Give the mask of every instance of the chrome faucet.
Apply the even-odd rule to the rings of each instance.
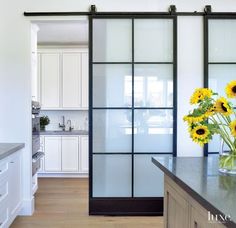
[[[71,119],[67,120],[67,124],[69,125],[69,131],[72,131],[74,129],[71,124],[71,120],[69,120]]]
[[[59,127],[62,128],[62,131],[65,131],[65,116],[62,116],[62,123],[63,124],[59,123]]]

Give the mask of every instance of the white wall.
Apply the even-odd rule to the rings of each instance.
[[[235,0],[227,0],[227,2],[220,0],[159,0],[121,0],[117,1],[101,0],[95,0],[91,1],[87,0],[53,0],[41,1],[23,0],[19,1],[11,0],[5,1],[1,0],[0,15],[0,35],[1,39],[0,46],[0,105],[1,109],[0,114],[0,142],[22,142],[27,143],[24,152],[24,195],[25,203],[30,202],[31,198],[31,126],[31,117],[30,62],[30,21],[37,18],[27,18],[23,16],[23,11],[87,11],[90,4],[96,4],[99,11],[167,11],[170,4],[175,4],[178,11],[202,11],[206,4],[211,4],[214,11],[236,11],[236,4]],[[179,49],[179,57],[180,64],[178,72],[180,80],[178,82],[179,86],[179,91],[182,95],[183,107],[179,102],[179,124],[180,138],[178,147],[180,151],[178,153],[182,155],[194,155],[192,144],[189,142],[181,124],[182,114],[187,112],[188,106],[186,102],[191,88],[199,86],[203,77],[202,70],[195,67],[195,62],[200,68],[202,59],[202,53],[198,51],[191,42],[187,43],[195,52],[190,55],[188,50],[184,47],[184,43],[199,36],[199,31],[203,28],[195,20],[196,30],[192,28],[185,29],[180,27],[180,33],[179,37],[185,39],[180,44],[183,50]],[[192,80],[190,89],[189,84],[186,79],[188,72],[192,72],[191,76]],[[184,68],[184,61],[186,58],[193,68]],[[189,17],[185,17],[180,20],[180,24],[188,23]],[[202,41],[197,40],[196,42],[199,48],[202,48]],[[180,88],[187,88],[185,92]],[[182,57],[180,51],[184,51]],[[191,34],[188,29],[192,29]],[[71,19],[67,16],[66,19]],[[25,211],[26,214],[30,212]]]

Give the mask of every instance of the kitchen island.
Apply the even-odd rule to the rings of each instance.
[[[164,206],[165,228],[211,228],[236,227],[236,176],[227,176],[223,175],[218,172],[218,157],[214,155],[211,156],[198,158],[194,157],[183,158],[179,157],[176,158],[172,157],[157,156],[152,158],[153,163],[164,172],[165,185],[164,202]]]

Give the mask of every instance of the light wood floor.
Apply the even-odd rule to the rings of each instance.
[[[127,216],[122,217],[114,216],[88,216],[88,179],[56,179],[48,178],[39,180],[39,189],[36,194],[36,209],[34,215],[29,217],[20,217],[18,216],[10,228],[85,228],[89,227],[93,228],[163,228],[163,218],[155,216],[146,217],[142,216]]]

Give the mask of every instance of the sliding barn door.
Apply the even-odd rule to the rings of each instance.
[[[90,214],[162,214],[163,208],[163,174],[151,163],[151,157],[160,155],[165,156],[172,156],[176,151],[176,73],[176,41],[175,37],[176,21],[175,17],[169,16],[160,17],[155,16],[151,17],[130,16],[103,16],[93,15],[90,20],[90,139]]]

